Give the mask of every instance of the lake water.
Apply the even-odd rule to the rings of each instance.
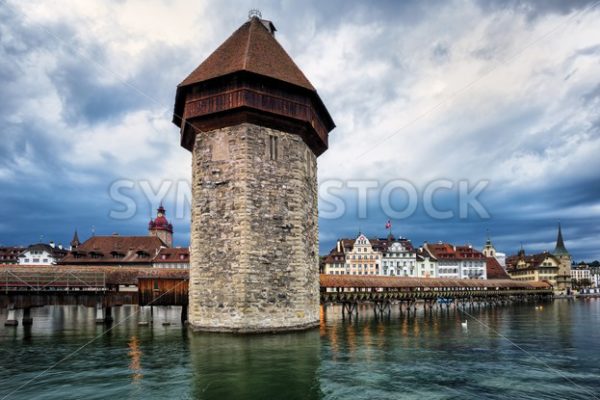
[[[600,397],[600,299],[574,301],[558,300],[538,308],[530,304],[464,312],[451,310],[447,313],[406,317],[393,312],[389,319],[375,319],[371,309],[362,309],[357,320],[343,321],[340,308],[328,308],[323,314],[320,328],[303,333],[241,336],[212,334],[192,334],[180,324],[178,307],[157,309],[153,326],[138,326],[138,308],[134,306],[115,308],[112,329],[94,323],[94,310],[81,307],[49,307],[33,309],[33,327],[0,327],[0,399],[315,399],[592,399]],[[1,310],[0,322],[3,326],[6,310]],[[463,320],[469,321],[466,329],[460,325]],[[163,326],[165,319],[173,324]]]

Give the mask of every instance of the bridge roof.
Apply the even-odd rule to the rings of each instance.
[[[137,285],[139,279],[170,279],[185,280],[189,279],[189,272],[185,270],[159,268],[137,267],[92,266],[59,266],[55,265],[49,266],[28,266],[0,265],[0,274],[4,271],[27,272],[25,273],[34,274],[38,273],[42,274],[53,273],[69,273],[76,275],[79,273],[89,273],[91,272],[104,273],[106,284],[113,285]]]
[[[334,275],[320,274],[320,286],[326,288],[404,288],[425,287],[429,288],[444,287],[477,288],[485,287],[490,288],[494,288],[498,287],[505,288],[540,289],[548,289],[552,286],[545,282],[523,281],[518,281],[507,279],[488,280],[466,279],[421,278],[354,275]]]

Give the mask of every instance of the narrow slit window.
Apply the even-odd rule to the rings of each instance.
[[[270,156],[270,160],[277,160],[278,158],[278,146],[277,139],[279,139],[275,136],[269,136],[269,144]]]

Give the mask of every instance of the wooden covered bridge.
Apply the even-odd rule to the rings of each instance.
[[[470,307],[493,306],[502,305],[514,302],[540,301],[551,300],[553,296],[552,286],[545,282],[526,282],[511,280],[491,280],[395,277],[350,275],[320,275],[321,301],[322,305],[333,304],[341,304],[343,312],[351,315],[357,312],[358,304],[372,304],[376,313],[390,312],[393,305],[398,304],[400,312],[416,311],[417,304],[421,304],[425,311],[444,307],[448,308],[452,306]]]
[[[182,306],[182,321],[187,317],[189,270],[129,267],[55,266],[34,267],[30,266],[0,265],[0,307],[9,309],[8,324],[16,324],[14,309],[23,309],[23,324],[31,323],[30,311],[32,307],[51,305],[81,305],[97,308],[97,322],[106,322],[112,320],[112,307],[128,304],[144,306]],[[432,309],[436,307],[497,305],[518,301],[546,300],[552,298],[552,286],[543,282],[521,282],[510,280],[462,280],[431,278],[410,278],[352,275],[320,275],[321,303],[326,306],[332,304],[342,304],[344,313],[355,314],[359,304],[372,304],[377,313],[390,312],[392,305],[398,305],[401,312],[415,310],[418,304],[422,304],[424,309]]]

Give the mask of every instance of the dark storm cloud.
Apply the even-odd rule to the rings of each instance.
[[[27,244],[43,234],[46,239],[67,244],[74,229],[79,229],[81,239],[89,237],[93,225],[98,233],[144,234],[150,211],[145,205],[133,219],[119,221],[110,219],[107,212],[115,205],[108,195],[108,185],[121,174],[129,174],[129,166],[109,151],[102,150],[103,165],[124,165],[123,171],[76,164],[67,157],[76,141],[85,140],[86,131],[118,121],[134,111],[159,109],[157,118],[169,120],[175,87],[199,62],[245,20],[248,8],[259,7],[265,18],[273,20],[288,43],[290,53],[298,54],[320,35],[334,36],[342,25],[373,27],[375,32],[371,38],[357,41],[352,49],[366,63],[375,59],[389,65],[385,78],[361,76],[346,84],[341,91],[318,88],[330,111],[354,116],[368,138],[372,133],[376,108],[391,102],[410,101],[406,81],[418,79],[418,66],[409,74],[413,54],[403,54],[391,45],[404,39],[398,32],[409,32],[421,24],[429,24],[428,18],[466,4],[426,1],[395,1],[361,2],[309,0],[305,2],[276,2],[258,1],[251,5],[229,2],[214,3],[199,24],[211,24],[215,37],[198,39],[207,42],[194,49],[174,46],[159,42],[145,48],[135,58],[136,67],[123,72],[102,37],[87,36],[79,27],[61,22],[29,24],[9,7],[0,6],[0,135],[0,166],[13,172],[13,179],[2,181],[3,224],[0,228],[0,243]],[[545,250],[555,238],[557,220],[563,223],[566,239],[574,242],[572,250],[578,259],[598,256],[597,246],[576,244],[579,238],[599,237],[600,221],[578,215],[561,215],[560,210],[595,205],[600,197],[600,182],[595,171],[564,171],[558,169],[539,179],[539,184],[508,188],[493,182],[482,198],[492,217],[485,220],[474,215],[466,219],[437,220],[427,216],[421,205],[413,217],[394,222],[394,234],[408,236],[416,244],[441,240],[482,246],[488,228],[500,252],[515,253],[522,240],[528,252]],[[573,134],[567,124],[557,123],[533,133],[527,130],[544,116],[545,106],[516,99],[512,104],[502,106],[486,126],[474,127],[466,117],[452,133],[452,140],[490,162],[463,168],[479,171],[489,168],[491,175],[496,165],[523,149],[543,160],[550,143]],[[353,237],[361,230],[371,236],[386,236],[384,225],[387,218],[376,201],[369,203],[369,219],[361,220],[352,210],[338,220],[320,220],[321,252],[329,251],[338,236]],[[590,6],[591,1],[481,1],[477,3],[489,16],[504,9],[527,15],[531,22],[548,14],[562,15]],[[453,41],[428,35],[425,28],[421,33],[427,59],[441,68],[461,59]],[[495,60],[506,32],[505,26],[490,24],[482,41],[474,44],[471,54],[482,60]],[[35,116],[33,98],[54,93],[61,108],[61,121],[52,125]],[[156,143],[157,155],[144,158],[144,168],[156,171],[157,176],[170,176],[160,164],[163,159],[179,157],[176,131],[171,131],[173,146]],[[596,83],[577,95],[570,105],[577,104],[577,110],[592,110],[600,98],[600,86]],[[189,235],[189,215],[174,222],[176,243],[187,246]],[[397,167],[380,162],[375,151],[370,168],[378,176],[395,176]],[[453,151],[426,154],[432,164],[460,160],[465,153]],[[335,152],[338,157],[347,150],[343,132],[339,129],[332,134],[330,154]],[[600,53],[599,45],[574,50],[570,62],[581,56],[595,56]],[[34,172],[20,170],[19,157],[25,155],[39,168]],[[457,210],[455,198],[441,198],[440,208]],[[589,136],[598,135],[599,117],[590,120]],[[31,117],[24,120],[14,119],[16,112],[32,108]],[[569,83],[577,79],[581,71],[571,68],[560,77],[570,76]],[[457,24],[474,24],[478,21],[456,20]],[[69,175],[74,172],[81,175],[76,180]],[[339,70],[340,75],[354,72]]]
[[[64,111],[66,120],[71,123],[83,121],[91,124],[109,119],[118,118],[131,111],[143,107],[146,101],[129,88],[119,82],[104,84],[98,81],[98,72],[96,66],[80,63],[78,59],[74,63],[66,62],[60,65],[50,76],[60,95],[62,101],[65,106]]]

